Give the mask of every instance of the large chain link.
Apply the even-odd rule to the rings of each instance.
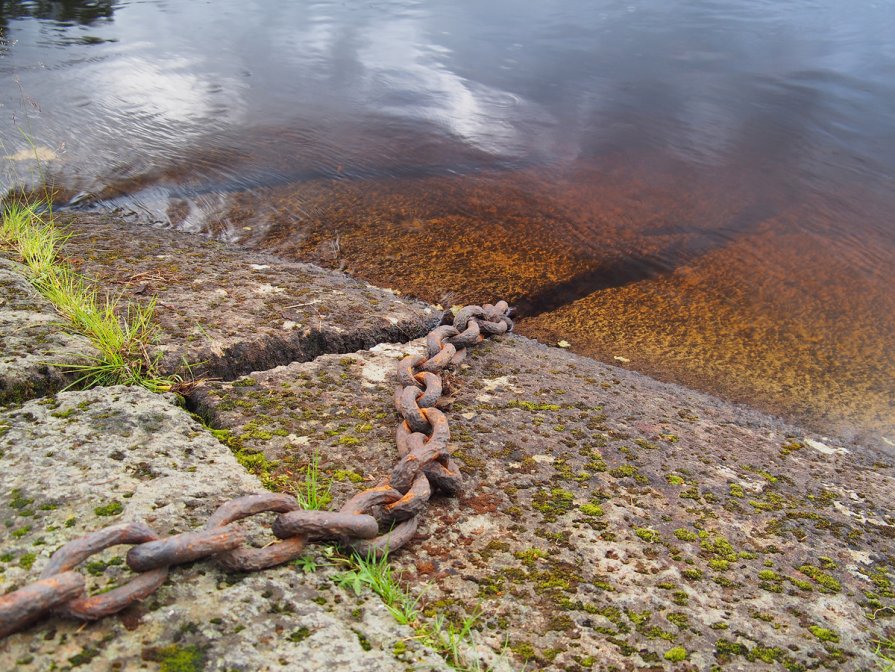
[[[451,312],[426,337],[427,356],[411,355],[398,362],[395,406],[401,417],[395,434],[399,461],[381,482],[352,496],[338,511],[303,510],[293,496],[270,492],[248,495],[226,502],[213,513],[201,529],[162,538],[141,520],[110,526],[67,543],[52,555],[39,580],[0,597],[0,639],[51,613],[82,620],[96,620],[118,612],[153,593],[164,583],[172,566],[212,557],[225,571],[257,571],[297,559],[310,541],[334,541],[360,554],[381,554],[399,549],[412,539],[433,492],[456,495],[462,487],[462,476],[448,449],[450,434],[446,415],[437,408],[445,387],[441,372],[462,362],[469,348],[481,342],[486,335],[503,334],[513,329],[509,306],[503,302],[461,308],[451,320]],[[108,592],[87,597],[84,577],[73,570],[91,555],[118,544],[133,544],[126,557],[126,563],[137,575],[127,583]],[[235,521],[266,512],[278,513],[270,528],[278,541],[259,549],[247,546],[245,533],[234,525]]]

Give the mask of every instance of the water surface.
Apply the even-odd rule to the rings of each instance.
[[[147,0],[140,2],[0,2],[0,153],[7,157],[0,174],[4,187],[47,179],[71,207],[114,209],[136,221],[209,233],[344,270],[433,301],[455,302],[505,297],[519,305],[522,332],[553,341],[567,340],[580,352],[707,390],[846,435],[895,436],[895,222],[895,40],[895,1],[853,4],[833,0],[741,3],[733,0],[593,2],[247,2],[181,3]]]

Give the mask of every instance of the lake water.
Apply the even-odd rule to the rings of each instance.
[[[851,4],[835,0],[670,0],[506,2],[258,2],[227,0],[206,3],[145,0],[138,2],[0,2],[0,188],[49,180],[69,207],[110,209],[136,221],[212,234],[347,272],[443,304],[507,298],[521,309],[520,332],[551,342],[566,340],[579,352],[804,421],[816,429],[895,444],[895,0]]]

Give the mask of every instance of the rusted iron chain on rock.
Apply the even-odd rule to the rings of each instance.
[[[436,408],[444,386],[441,372],[464,361],[468,348],[482,341],[486,335],[503,334],[513,329],[509,306],[503,301],[493,305],[463,307],[450,321],[451,312],[426,336],[427,356],[407,356],[398,363],[397,374],[400,386],[395,392],[395,406],[401,417],[395,434],[399,460],[387,478],[350,498],[338,511],[302,510],[294,496],[268,492],[240,497],[220,505],[201,529],[163,538],[141,520],[107,527],[65,544],[53,554],[38,580],[0,597],[0,639],[51,613],[83,620],[96,620],[120,611],[153,593],[166,581],[170,567],[210,557],[228,571],[257,571],[297,559],[310,541],[333,540],[360,554],[380,554],[403,547],[414,535],[421,516],[434,490],[453,496],[461,489],[461,475],[447,448],[450,436],[446,415]],[[72,570],[92,555],[118,544],[133,544],[126,557],[126,563],[137,575],[127,583],[102,594],[87,596],[84,576]],[[233,525],[234,521],[265,512],[278,513],[271,527],[278,541],[261,548],[247,547],[245,533]]]

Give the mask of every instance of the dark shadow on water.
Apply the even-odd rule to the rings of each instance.
[[[636,254],[617,259],[587,270],[565,281],[545,287],[536,293],[521,298],[515,302],[516,312],[520,318],[533,317],[555,310],[599,291],[657,278],[669,274],[704,255],[729,244],[737,238],[754,230],[763,222],[773,217],[776,211],[766,205],[755,205],[745,209],[724,228],[700,232],[698,236],[666,247],[660,253],[645,255]]]

